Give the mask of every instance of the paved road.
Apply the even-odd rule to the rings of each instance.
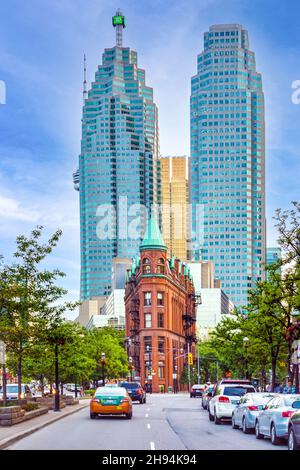
[[[216,449],[229,450],[286,450],[286,445],[272,446],[269,440],[256,440],[255,435],[244,435],[241,431],[232,429],[230,424],[223,424],[218,426],[209,421],[207,412],[201,409],[201,399],[190,399],[188,395],[164,395],[148,395],[146,405],[134,404],[132,421],[121,418],[101,418],[94,420],[90,420],[88,407],[49,426],[25,438],[11,446],[10,449],[34,450],[38,449],[101,450],[210,450]]]

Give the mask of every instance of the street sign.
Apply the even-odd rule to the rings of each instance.
[[[148,375],[148,379],[151,380],[152,380],[152,375]]]
[[[190,353],[188,355],[188,363],[189,365],[193,365],[193,355],[194,354]]]
[[[173,379],[176,379],[177,377],[177,373],[173,373]]]

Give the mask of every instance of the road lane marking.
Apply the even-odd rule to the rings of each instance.
[[[145,414],[145,417],[148,418],[149,416],[149,414]]]
[[[150,408],[147,408],[147,411],[150,411]]]
[[[150,442],[150,448],[151,450],[155,450],[155,446],[154,442]]]
[[[151,426],[148,422],[147,427],[149,430],[151,427]]]

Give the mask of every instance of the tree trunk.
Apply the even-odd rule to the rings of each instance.
[[[22,399],[21,398],[22,390],[21,384],[22,386],[22,355],[20,354],[18,358],[18,367],[17,371],[18,387],[18,400]]]
[[[271,388],[271,392],[275,392],[274,391],[276,380],[276,371],[277,357],[272,357],[272,362],[271,366],[272,374]]]

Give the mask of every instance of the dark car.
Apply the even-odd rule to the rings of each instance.
[[[205,384],[201,385],[202,384],[196,384],[192,386],[190,392],[190,396],[191,398],[202,397],[203,394],[205,390],[206,386]]]
[[[146,393],[140,383],[136,382],[122,382],[119,386],[126,388],[127,391],[132,401],[139,401],[141,404],[146,403]]]
[[[300,448],[300,402],[298,401],[297,401],[293,403],[293,408],[297,409],[297,411],[291,416],[288,427],[288,449],[292,451],[295,450],[299,450]]]

